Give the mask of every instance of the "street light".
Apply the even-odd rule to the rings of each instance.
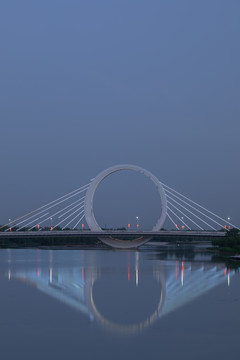
[[[140,217],[136,216],[137,224],[137,230],[139,227],[139,221],[138,223],[139,218]]]
[[[228,219],[228,223],[231,219],[230,217],[226,218]],[[230,223],[228,227],[229,229],[230,231]]]
[[[50,217],[50,230],[52,230],[52,217]]]

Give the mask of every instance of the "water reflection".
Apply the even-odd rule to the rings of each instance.
[[[7,270],[3,272],[10,281],[16,279],[34,287],[46,294],[77,310],[89,318],[91,322],[99,325],[112,333],[126,335],[138,335],[163,317],[221,283],[225,281],[230,287],[230,279],[233,272],[226,268],[224,264],[196,261],[149,260],[144,253],[131,251],[127,252],[97,251],[93,250],[85,251],[33,251],[9,250],[4,252]]]

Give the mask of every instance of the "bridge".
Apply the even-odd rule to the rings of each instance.
[[[52,239],[61,239],[74,240],[75,245],[82,243],[82,240],[99,238],[104,243],[114,248],[118,248],[127,249],[137,247],[151,240],[154,240],[166,242],[172,242],[178,240],[209,240],[215,238],[221,238],[226,236],[226,232],[218,231],[158,231],[160,232],[142,231],[137,232],[131,231],[109,231],[96,232],[88,230],[82,231],[83,230],[67,231],[28,231],[0,232],[0,241],[3,240],[10,241],[14,239],[15,247],[19,240],[21,240],[20,245],[24,241],[27,246],[27,240],[31,240],[31,246],[33,246],[35,241],[36,245],[43,240],[48,240],[50,245]]]
[[[11,221],[0,228],[0,238],[10,239],[23,237],[28,238],[35,238],[39,237],[43,238],[58,237],[97,237],[106,244],[114,247],[127,248],[139,246],[154,237],[193,237],[200,238],[225,236],[225,232],[219,231],[225,228],[226,231],[232,227],[239,228],[228,220],[221,217],[160,181],[159,179],[147,170],[135,165],[124,164],[111,167],[103,171],[88,183],[16,219]],[[157,189],[161,202],[161,209],[159,209],[159,217],[156,223],[150,231],[118,231],[103,230],[96,221],[93,209],[94,196],[97,188],[102,181],[107,177],[116,172],[125,170],[141,173],[153,182]],[[172,224],[173,230],[167,231],[163,231],[163,227],[167,218]],[[47,232],[46,228],[50,221],[51,224]],[[88,231],[84,229],[85,225],[90,229]],[[57,231],[60,226],[62,231]]]
[[[30,232],[26,231],[12,232],[4,232],[0,233],[0,238],[10,239],[22,237],[25,238],[34,238],[67,237],[71,238],[94,237],[99,237],[103,236],[112,237],[130,238],[143,237],[160,238],[171,237],[182,237],[187,238],[191,237],[200,238],[225,237],[226,232],[220,231],[173,231],[161,231],[157,232],[147,231],[140,231],[136,232],[132,231],[127,231],[109,230],[100,232],[96,232],[89,230],[84,231],[80,230],[73,231],[69,230],[65,231],[55,231],[54,232],[48,231],[36,231]]]

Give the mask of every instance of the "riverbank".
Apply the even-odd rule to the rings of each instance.
[[[220,252],[230,253],[232,255],[236,255],[240,254],[240,237],[239,230],[237,229],[231,229],[231,230],[227,232],[225,237],[220,239],[214,239],[212,240],[212,244],[219,249]]]
[[[104,244],[96,237],[92,237],[90,238],[88,237],[72,238],[53,236],[48,238],[40,237],[29,237],[23,238],[25,237],[13,238],[0,238],[0,248],[5,249],[9,248],[13,249],[24,248],[46,248],[50,249],[59,248],[75,248],[73,249],[81,248],[85,246],[100,247]]]

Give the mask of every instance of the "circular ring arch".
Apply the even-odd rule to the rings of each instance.
[[[118,335],[122,335],[126,336],[139,334],[143,332],[148,328],[154,324],[159,318],[166,299],[166,285],[164,280],[160,274],[160,279],[156,279],[158,284],[161,283],[161,291],[157,306],[153,313],[145,319],[141,321],[134,323],[126,325],[117,323],[110,320],[103,316],[98,309],[94,301],[93,296],[93,290],[96,280],[92,281],[90,285],[90,289],[87,291],[91,293],[90,294],[88,299],[88,306],[90,313],[94,314],[94,318],[98,321],[99,324],[105,327],[110,333],[114,333]]]
[[[103,171],[96,176],[91,183],[86,194],[84,206],[85,218],[88,225],[91,231],[98,232],[103,232],[103,231],[97,222],[94,215],[93,208],[93,203],[95,192],[100,183],[107,177],[112,174],[116,172],[125,170],[129,170],[142,173],[152,181],[156,186],[160,196],[161,202],[162,207],[160,216],[152,229],[153,232],[159,231],[162,227],[166,219],[167,213],[167,204],[166,195],[162,185],[160,181],[150,172],[145,169],[135,165],[125,164],[113,166]]]

